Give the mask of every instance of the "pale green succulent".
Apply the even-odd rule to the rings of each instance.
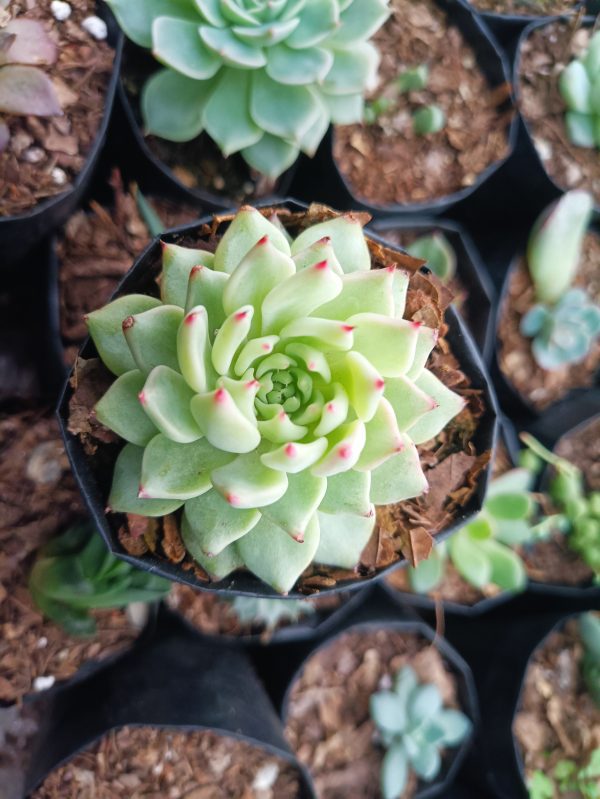
[[[388,0],[150,0],[107,0],[127,36],[140,46],[152,49],[153,56],[166,67],[152,76],[145,85],[142,98],[142,114],[147,132],[175,142],[189,141],[204,131],[216,142],[226,157],[239,151],[250,166],[275,179],[295,161],[301,151],[313,156],[330,123],[348,124],[362,120],[364,95],[375,84],[380,54],[368,40],[389,16]]]
[[[295,600],[271,599],[259,597],[252,597],[236,596],[231,601],[231,610],[241,623],[264,627],[267,632],[273,632],[280,624],[291,624],[297,622],[305,616],[315,615],[316,609],[309,599]]]
[[[292,242],[279,221],[272,222],[256,210],[246,206],[236,214],[214,252],[164,244],[160,299],[136,294],[123,296],[88,317],[88,326],[102,361],[118,377],[95,408],[98,419],[128,442],[117,458],[109,501],[111,510],[159,517],[185,506],[180,527],[188,552],[217,580],[243,565],[279,592],[289,592],[301,572],[312,562],[353,569],[375,526],[374,505],[399,502],[422,494],[428,486],[415,446],[436,436],[464,406],[464,401],[424,367],[439,333],[418,322],[403,319],[409,274],[394,267],[372,270],[370,253],[359,219],[350,213],[307,227]]]
[[[585,148],[600,148],[600,32],[596,31],[592,36],[588,48],[580,57],[573,60],[561,72],[559,80],[559,89],[566,106],[565,123],[568,137],[575,146]]]
[[[577,190],[566,193],[557,203],[544,211],[531,233],[527,254],[527,262],[537,301],[521,319],[520,332],[532,340],[532,354],[541,369],[552,370],[584,360],[600,336],[600,308],[588,295],[584,289],[573,286],[581,257],[583,243],[593,210],[593,199],[588,192]]]

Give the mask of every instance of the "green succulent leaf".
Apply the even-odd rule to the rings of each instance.
[[[250,110],[250,89],[251,83],[250,74],[236,69],[222,69],[217,84],[206,104],[203,116],[203,126],[208,133],[218,144],[223,154],[227,156],[256,144],[263,137],[263,129],[253,120]]]
[[[164,65],[187,77],[197,81],[209,79],[217,73],[221,66],[221,58],[204,45],[199,36],[198,20],[192,21],[165,16],[156,18],[152,26],[152,48],[154,57]]]
[[[155,20],[160,17],[174,17],[185,20],[194,21],[199,24],[200,18],[192,0],[105,0],[115,15],[119,24],[127,36],[141,47],[150,48],[152,44],[152,27]]]
[[[212,270],[214,255],[207,251],[187,248],[171,243],[162,242],[161,301],[166,304],[187,307],[186,302],[188,291],[188,287],[191,283],[192,271],[195,267],[199,267],[196,272],[215,274]],[[201,304],[194,301],[194,305]],[[200,269],[203,265],[206,269]]]
[[[139,492],[144,448],[131,444],[126,444],[117,457],[114,468],[112,485],[108,500],[108,504],[111,510],[124,513],[131,513],[151,517],[158,517],[170,514],[184,503],[178,499],[148,499],[139,497]]]
[[[189,141],[199,135],[203,129],[203,117],[204,109],[214,86],[214,80],[200,82],[169,69],[163,69],[151,76],[143,87],[141,105],[145,126],[145,132],[175,142]]]
[[[373,531],[375,523],[375,515],[373,506],[369,516],[346,513],[327,514],[319,511],[318,515],[320,530],[320,540],[315,559],[321,563],[347,569],[352,569],[356,567]]]
[[[110,387],[95,407],[96,416],[99,421],[125,440],[142,447],[147,445],[157,433],[157,429],[140,404],[139,395],[143,389],[146,378],[144,374],[138,370],[133,370],[120,376]]]
[[[408,779],[409,765],[407,755],[401,743],[396,743],[390,747],[386,753],[382,762],[381,775],[381,787],[383,799],[401,799],[404,792]]]
[[[218,555],[230,544],[242,537],[254,527],[261,518],[261,514],[255,509],[238,509],[229,504],[216,490],[212,489],[206,493],[188,500],[185,504],[185,515],[188,527],[188,539],[194,538],[194,552],[199,547],[204,555],[209,558]]]

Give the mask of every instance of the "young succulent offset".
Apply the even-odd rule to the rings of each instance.
[[[90,523],[83,523],[71,528],[40,550],[29,577],[29,587],[33,600],[43,613],[73,635],[92,635],[96,629],[96,623],[89,610],[107,608],[122,608],[134,602],[151,602],[159,600],[169,592],[170,582],[157,576],[137,569],[112,555]]]
[[[592,612],[588,612],[580,616],[579,621],[579,627],[581,639],[584,647],[584,655],[582,663],[582,673],[587,687],[590,694],[600,708],[600,616]]]
[[[425,260],[428,268],[444,283],[448,283],[455,276],[457,263],[456,253],[447,238],[438,230],[430,234],[421,236],[407,247],[407,252],[415,257]]]
[[[380,56],[369,40],[390,14],[387,0],[191,0],[107,0],[127,36],[140,46],[151,49],[155,58],[167,67],[153,75],[144,86],[142,109],[146,131],[172,141],[187,142],[206,130],[226,157],[239,151],[249,165],[269,177],[275,178],[294,162],[301,151],[313,156],[330,123],[346,124],[361,121],[363,110],[363,94],[374,84]]]
[[[533,477],[531,472],[523,468],[515,468],[496,479],[490,484],[482,511],[473,521],[462,528],[448,541],[437,546],[428,559],[409,571],[410,586],[419,593],[427,593],[435,589],[443,579],[448,556],[463,579],[471,585],[480,590],[494,585],[504,591],[523,591],[526,585],[527,577],[523,561],[514,548],[531,543],[547,535],[556,524],[556,518],[548,518],[539,524],[533,524],[537,504],[531,492]]]
[[[529,799],[557,799],[575,797],[583,799],[597,799],[600,795],[600,747],[596,747],[591,753],[585,766],[580,766],[573,760],[559,760],[553,768],[546,773],[540,770],[535,771],[527,783]]]
[[[532,339],[532,353],[541,369],[551,370],[582,361],[600,336],[600,307],[593,302],[584,289],[573,287],[581,255],[583,242],[593,210],[593,200],[589,193],[577,190],[567,193],[540,217],[530,237],[527,254],[528,267],[534,286],[537,302],[522,319],[520,329],[523,335]]]
[[[441,693],[435,684],[419,684],[415,671],[409,666],[405,666],[394,677],[392,688],[374,693],[370,700],[371,717],[376,726],[382,743],[386,750],[381,769],[381,792],[384,799],[400,799],[403,795],[411,768],[423,781],[432,782],[441,770],[441,749],[458,746],[469,735],[472,726],[470,720],[460,711],[444,707]]]
[[[578,554],[591,569],[596,583],[600,583],[600,491],[586,491],[584,476],[581,470],[569,461],[556,455],[545,448],[530,434],[521,434],[521,438],[540,459],[551,465],[553,472],[553,476],[550,482],[549,493],[550,498],[559,511],[556,518],[562,531],[566,533],[569,547]]]
[[[273,222],[253,208],[244,207],[235,215],[214,253],[164,244],[161,298],[127,294],[88,316],[88,326],[101,358],[117,378],[96,407],[97,418],[128,442],[117,459],[109,502],[111,510],[160,517],[185,505],[181,532],[188,551],[214,578],[222,578],[243,565],[279,592],[288,592],[311,561],[353,569],[375,526],[374,505],[399,502],[422,494],[428,488],[415,445],[435,437],[464,406],[464,401],[424,367],[437,339],[437,331],[417,322],[403,319],[409,274],[394,267],[374,270],[360,221],[351,213],[308,227],[292,242],[275,215]]]
[[[565,122],[568,137],[575,146],[585,148],[600,148],[600,31],[596,31],[591,37],[588,48],[580,57],[575,59],[561,72],[559,80],[559,89],[566,106]]]
[[[308,600],[284,600],[237,596],[230,601],[232,613],[236,616],[241,623],[264,627],[265,631],[272,632],[281,624],[291,624],[297,622],[305,616],[309,616],[315,614],[315,606]]]
[[[2,118],[3,114],[12,115],[53,116],[63,114],[55,88],[50,79],[38,66],[55,64],[58,55],[56,45],[48,35],[40,22],[24,18],[10,19],[0,30],[0,154],[10,143],[10,129]],[[0,14],[5,13],[9,5],[8,0],[0,0]]]

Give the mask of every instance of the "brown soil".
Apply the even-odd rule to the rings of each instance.
[[[555,448],[556,453],[578,466],[583,472],[587,487],[593,491],[600,491],[600,415],[562,437]]]
[[[89,749],[77,755],[65,765],[56,769],[32,795],[32,799],[183,799],[299,799],[300,787],[297,771],[292,765],[247,743],[210,732],[181,732],[174,730],[161,730],[148,727],[134,728],[125,727],[107,735]]]
[[[379,799],[379,776],[384,750],[377,744],[375,726],[370,719],[369,700],[372,693],[388,684],[390,679],[403,666],[409,664],[415,669],[420,681],[437,684],[447,706],[458,707],[456,681],[438,651],[425,638],[387,629],[372,631],[359,630],[347,632],[309,658],[300,677],[292,687],[286,721],[286,736],[300,760],[305,763],[314,779],[319,799]],[[412,774],[402,799],[410,799],[417,789],[417,778]]]
[[[45,409],[33,409],[10,415],[0,413],[0,602],[4,599],[8,582],[21,563],[36,549],[65,528],[84,512],[78,490],[73,479],[58,427],[52,411]]]
[[[436,439],[419,447],[421,463],[429,483],[429,492],[418,498],[390,506],[377,507],[377,524],[370,541],[362,554],[358,570],[345,570],[311,565],[299,580],[298,589],[307,595],[335,585],[339,581],[366,577],[404,557],[415,563],[427,556],[433,544],[433,537],[453,520],[473,495],[481,473],[489,461],[490,452],[477,452],[472,442],[485,409],[479,390],[473,389],[445,339],[444,311],[450,300],[450,295],[436,279],[414,272],[420,262],[370,241],[374,269],[394,263],[411,271],[405,318],[421,322],[440,331],[441,335],[428,363],[430,369],[467,402],[465,408]],[[114,461],[118,453],[119,438],[99,424],[91,410],[113,380],[97,359],[79,359],[71,382],[75,391],[70,403],[69,430],[80,438],[99,483],[108,495]],[[207,581],[209,577],[188,556],[178,533],[180,512],[162,519],[127,518],[121,514],[109,514],[110,521],[124,548],[131,554],[139,557],[149,552],[178,564],[185,570],[193,570],[198,580]],[[280,218],[296,236],[301,228],[330,217],[330,212],[316,205],[308,214],[281,212]],[[220,217],[198,235],[183,237],[180,242],[184,246],[197,246],[201,243],[210,249],[217,245]],[[161,267],[158,256],[156,262],[148,265],[147,282],[141,290],[157,295],[156,280]]]
[[[558,401],[573,389],[586,387],[592,384],[600,363],[600,340],[598,340],[582,362],[564,366],[554,370],[544,370],[537,365],[531,350],[531,339],[523,337],[519,328],[523,317],[536,302],[535,291],[523,256],[509,274],[508,292],[501,306],[497,333],[498,343],[498,360],[501,371],[522,398],[538,412]],[[584,239],[583,251],[574,285],[585,288],[592,301],[600,304],[600,237],[590,232]]]
[[[204,132],[190,142],[176,143],[153,136],[146,136],[145,141],[156,158],[170,168],[175,178],[188,188],[194,190],[207,191],[230,200],[232,205],[258,199],[274,193],[277,184],[251,169],[239,154],[224,158],[216,143]],[[128,43],[124,53],[123,84],[139,127],[143,129],[139,98],[144,84],[157,68],[157,62],[145,52]]]
[[[509,117],[501,108],[509,93],[507,85],[492,90],[477,66],[475,54],[456,27],[449,25],[446,16],[433,0],[391,0],[392,16],[373,39],[382,56],[378,84],[370,99],[383,95],[385,89],[403,70],[425,63],[429,66],[430,76],[426,90],[404,94],[393,111],[379,118],[377,124],[336,126],[334,141],[334,155],[341,172],[349,183],[355,196],[377,204],[403,203],[422,203],[446,196],[472,184],[487,167],[506,156],[508,151],[507,128]],[[417,108],[433,103],[439,105],[446,114],[447,123],[443,131],[421,137],[413,132],[411,115]]]
[[[532,548],[524,549],[520,554],[524,561],[529,578],[534,581],[549,584],[572,586],[582,586],[592,581],[593,573],[589,566],[569,547],[567,538],[561,534],[557,534],[551,538],[537,543]]]
[[[81,170],[98,131],[105,109],[105,96],[112,70],[114,51],[106,41],[97,41],[80,26],[85,17],[96,14],[96,0],[70,0],[72,15],[65,21],[58,23],[50,13],[50,0],[13,0],[8,11],[14,17],[42,20],[58,46],[59,57],[55,65],[43,68],[55,85],[64,113],[61,117],[44,118],[36,117],[4,116],[12,135],[8,148],[0,156],[0,216],[11,216],[23,213],[44,199],[61,193],[68,189]]]
[[[180,583],[174,583],[165,603],[173,610],[179,613],[190,623],[201,632],[208,635],[223,635],[241,637],[253,635],[260,635],[266,643],[276,630],[267,629],[262,624],[241,623],[230,603],[220,598],[217,594],[197,590]],[[306,600],[315,606],[317,614],[322,618],[337,609],[347,597],[336,595],[317,597]],[[297,622],[285,621],[277,625],[276,629],[297,624],[308,626],[315,624],[315,614],[300,617]]]
[[[600,745],[600,710],[586,691],[580,671],[583,650],[579,637],[577,620],[569,620],[562,631],[552,634],[535,654],[526,674],[520,709],[515,719],[514,732],[522,753],[528,778],[537,769],[549,774],[558,761],[564,759],[574,760],[579,766],[586,765],[592,750]]]
[[[570,11],[574,11],[579,4],[580,6],[580,0],[469,0],[470,4],[475,8],[481,11],[503,14],[512,14],[538,17],[544,15],[550,15],[566,13]]]
[[[85,315],[108,301],[118,283],[150,240],[151,236],[139,212],[132,187],[126,192],[118,170],[114,170],[110,182],[113,192],[113,204],[107,208],[92,200],[89,211],[79,210],[69,220],[57,245],[57,252],[60,264],[59,280],[61,333],[65,347],[65,362],[70,365],[74,362],[78,348],[88,334],[84,319]],[[163,221],[166,229],[197,219],[199,212],[189,207],[177,206],[167,201],[147,198]]]
[[[96,610],[91,612],[97,623],[97,633],[90,637],[81,638],[70,636],[54,623],[46,620],[34,604],[27,587],[27,581],[31,563],[27,562],[16,572],[6,586],[6,595],[0,603],[0,702],[18,702],[29,693],[51,687],[56,682],[70,679],[82,667],[91,663],[111,656],[131,645],[139,634],[139,628],[133,624],[125,610]]]
[[[520,109],[530,129],[535,146],[547,172],[563,190],[579,188],[588,190],[594,195],[596,204],[600,203],[600,160],[597,149],[589,149],[575,146],[568,140],[564,118],[566,108],[558,87],[558,77],[563,67],[587,48],[590,36],[590,28],[580,28],[574,36],[572,26],[562,22],[555,22],[535,29],[522,45],[519,77]]]

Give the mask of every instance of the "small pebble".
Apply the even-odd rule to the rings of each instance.
[[[213,185],[215,189],[219,190],[223,190],[225,187],[225,182],[224,178],[220,175],[216,175],[213,179]]]
[[[251,787],[256,791],[261,790],[267,790],[273,787],[279,775],[280,770],[278,764],[274,762],[268,762],[257,771]]]
[[[36,677],[33,683],[33,687],[35,692],[41,692],[50,689],[54,685],[55,681],[55,677],[50,675],[51,676],[42,676]]]
[[[71,7],[68,2],[64,2],[63,0],[52,0],[50,6],[51,12],[54,17],[57,21],[63,21],[69,18],[72,12]]]
[[[22,152],[22,159],[27,162],[33,164],[38,163],[45,158],[45,154],[44,150],[38,147],[31,147]]]
[[[553,152],[551,144],[545,140],[537,138],[533,140],[539,156],[543,161],[551,160]]]
[[[36,645],[38,649],[43,649],[47,646],[48,642],[48,641],[47,637],[43,636],[38,639],[38,640]]]
[[[66,184],[68,179],[65,171],[59,167],[54,167],[51,173],[53,183],[58,186],[62,186]]]
[[[53,441],[39,443],[31,453],[27,463],[26,471],[26,475],[28,479],[39,485],[50,485],[56,483],[60,478],[62,474],[62,466],[60,462],[61,450]]]
[[[97,40],[106,40],[108,32],[106,23],[100,18],[96,16],[88,16],[81,24],[82,28]]]
[[[250,181],[245,181],[242,187],[243,192],[245,195],[249,195],[253,193],[255,189],[254,183]]]

